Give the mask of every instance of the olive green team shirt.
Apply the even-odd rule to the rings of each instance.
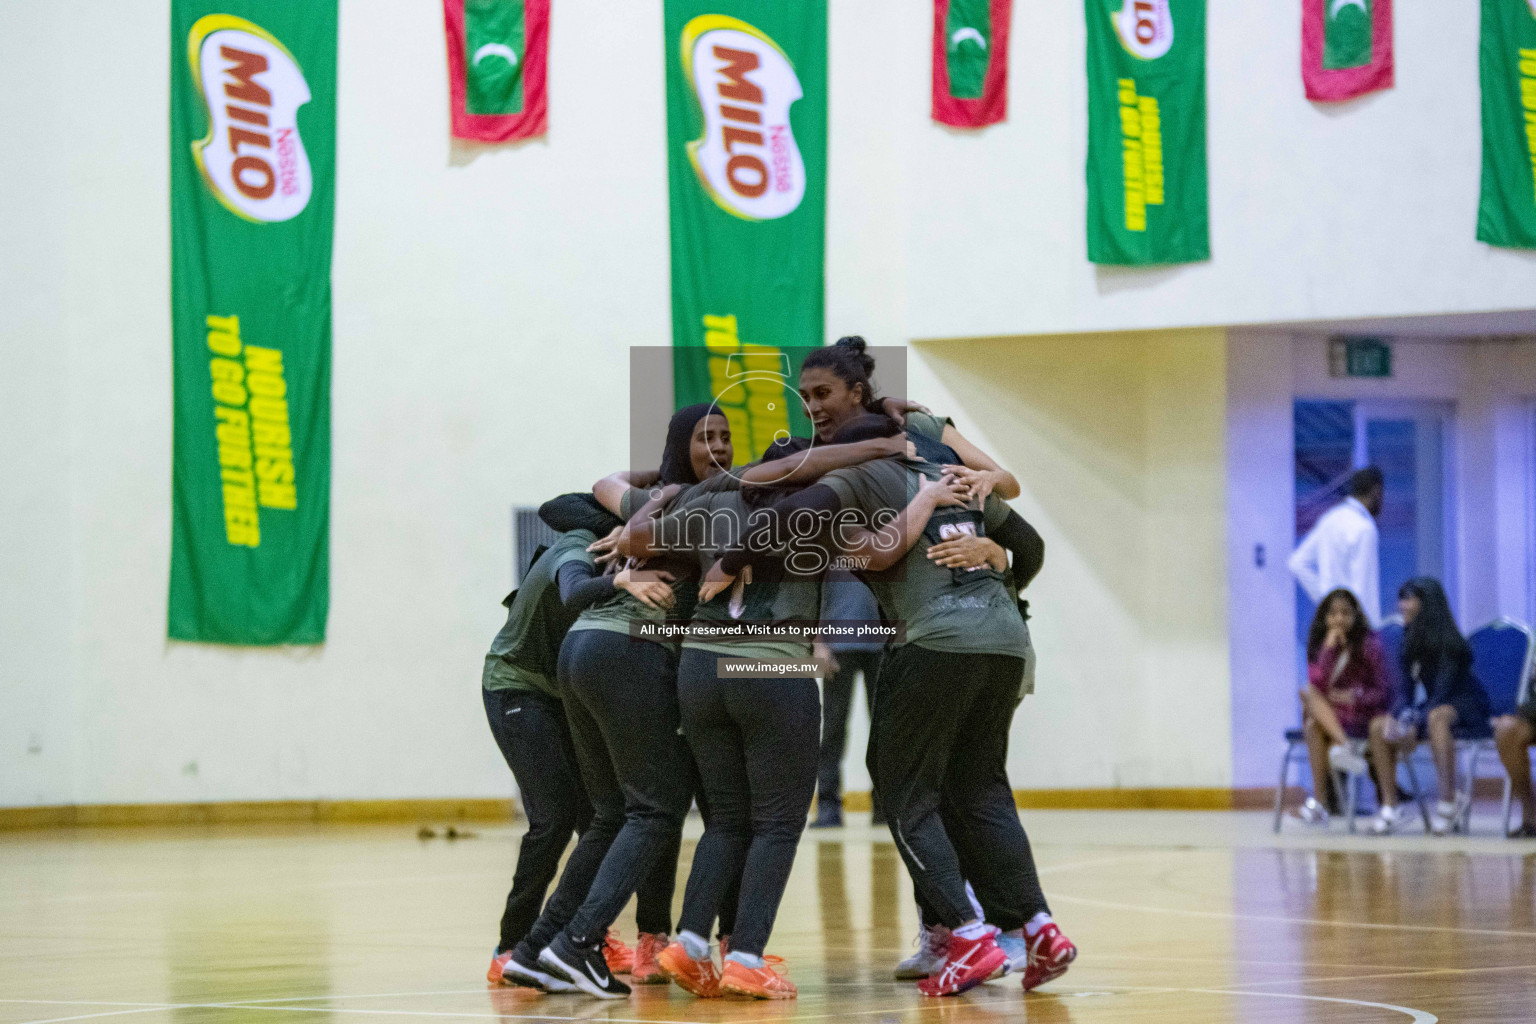
[[[689,578],[687,574],[692,571],[692,558],[682,560],[664,557],[647,559],[646,568],[671,571],[675,578],[671,586],[675,599],[673,608],[668,610],[658,609],[645,604],[625,590],[616,590],[613,596],[584,610],[571,627],[572,631],[598,629],[631,635],[631,622],[655,622],[688,617],[697,598],[698,585],[696,576]],[[620,503],[620,517],[627,521],[649,499],[645,489],[633,488],[625,493]],[[682,489],[666,506],[665,512],[678,508],[700,485]],[[674,651],[678,644],[673,640],[657,640]]]
[[[588,565],[595,564],[593,556],[585,549],[598,538],[588,530],[576,530],[561,535],[530,567],[513,598],[506,622],[493,641],[484,663],[481,685],[488,690],[523,689],[539,690],[558,699],[560,695],[556,674],[559,647],[574,618],[565,610],[556,581],[557,570],[568,562],[581,561]]]
[[[905,417],[905,430],[909,433],[926,437],[936,441],[942,441],[943,431],[946,425],[953,425],[949,418],[936,416],[932,414],[914,410],[907,413]]]
[[[967,570],[940,567],[926,558],[929,548],[964,531],[984,536],[988,527],[995,529],[1008,516],[1008,506],[993,494],[982,510],[942,507],[936,510],[921,535],[904,558],[885,571],[860,573],[874,592],[886,616],[906,624],[905,642],[940,652],[999,654],[1024,659],[1029,651],[1028,631],[1019,613],[1016,596],[1010,593],[1003,574],[986,567]],[[943,473],[940,466],[918,460],[886,458],[831,472],[820,480],[835,492],[845,509],[857,509],[870,518],[882,509],[900,512],[915,496],[920,477],[936,479]],[[908,414],[909,430],[914,418],[923,414]]]
[[[725,549],[741,544],[750,510],[737,483],[723,473],[709,481],[713,486],[696,490],[687,500],[657,523],[657,536],[677,538],[687,544],[697,560],[701,577]],[[820,573],[810,576],[793,574],[786,570],[782,578],[756,580],[742,587],[743,606],[739,616],[731,616],[730,603],[735,587],[728,588],[707,602],[699,602],[692,615],[695,622],[728,622],[734,619],[769,624],[793,621],[816,622],[820,613]],[[682,648],[753,659],[806,659],[811,655],[811,641],[771,640],[716,641],[688,638]]]

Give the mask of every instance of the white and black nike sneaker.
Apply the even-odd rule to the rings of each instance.
[[[537,956],[523,943],[519,943],[514,949],[502,968],[502,977],[506,982],[518,986],[537,989],[551,993],[577,991],[574,985],[547,972],[541,965]]]
[[[630,987],[616,978],[609,969],[600,942],[579,948],[563,932],[539,954],[539,962],[555,977],[569,982],[581,990],[598,998],[613,999],[624,998],[630,994]]]

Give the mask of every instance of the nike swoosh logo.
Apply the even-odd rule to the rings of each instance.
[[[595,983],[602,987],[607,987],[609,983],[608,979],[603,978],[598,976],[589,961],[584,966],[589,976],[593,979]]]

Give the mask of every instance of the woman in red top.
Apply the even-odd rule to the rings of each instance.
[[[1319,798],[1327,794],[1331,770],[1361,774],[1369,767],[1364,758],[1353,750],[1349,741],[1367,738],[1372,720],[1389,715],[1393,698],[1384,651],[1367,622],[1357,598],[1348,590],[1338,588],[1323,598],[1310,628],[1308,642],[1309,685],[1300,692],[1305,718],[1304,728],[1314,783],[1313,796],[1308,798],[1297,815],[1307,823],[1326,824],[1329,813]],[[1388,763],[1376,766],[1382,780],[1391,780],[1395,774],[1395,763],[1389,758]]]

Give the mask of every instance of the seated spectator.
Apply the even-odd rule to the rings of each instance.
[[[1351,591],[1339,588],[1326,595],[1318,608],[1309,631],[1307,652],[1309,684],[1300,694],[1304,711],[1304,728],[1314,782],[1313,793],[1295,815],[1309,824],[1326,824],[1330,815],[1325,805],[1333,770],[1364,774],[1368,763],[1350,747],[1350,740],[1366,739],[1374,720],[1389,719],[1392,696],[1384,651],[1368,624],[1360,604]],[[1389,751],[1384,774],[1391,774],[1395,764]]]
[[[1422,685],[1425,699],[1404,709],[1395,719],[1372,731],[1373,749],[1390,750],[1406,756],[1420,740],[1428,738],[1437,769],[1439,798],[1431,817],[1431,831],[1440,836],[1455,828],[1466,808],[1456,794],[1456,731],[1486,736],[1491,712],[1488,695],[1472,671],[1472,652],[1455,621],[1442,585],[1432,578],[1420,577],[1406,582],[1399,592],[1399,609],[1406,631],[1401,661],[1403,677],[1415,697]],[[1371,828],[1379,834],[1391,832],[1401,823],[1394,798],[1389,804],[1387,790],[1395,791],[1395,783],[1383,778],[1383,805]]]
[[[1536,794],[1533,790],[1528,750],[1536,740],[1536,689],[1534,689],[1514,714],[1498,717],[1493,724],[1498,751],[1510,779],[1512,798],[1522,806],[1521,824],[1508,833],[1509,838],[1536,838]]]

